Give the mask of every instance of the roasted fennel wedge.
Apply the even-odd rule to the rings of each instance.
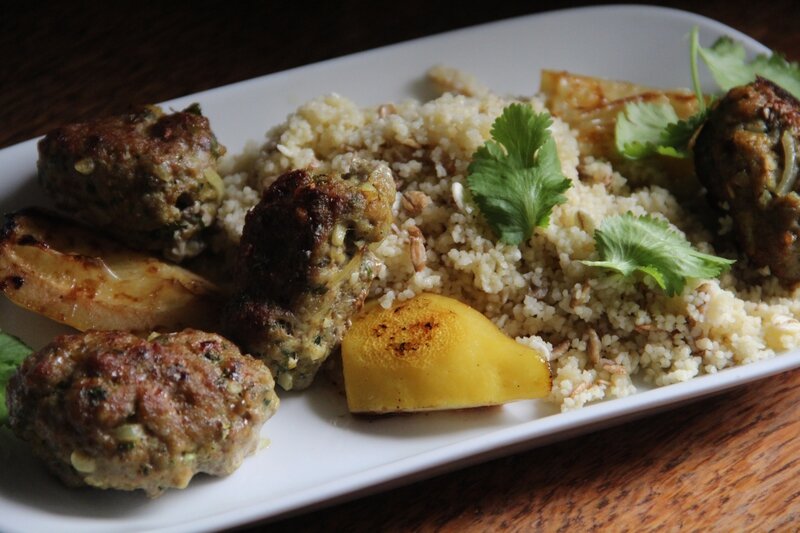
[[[615,129],[618,115],[625,109],[626,104],[633,102],[648,104],[668,104],[672,106],[680,119],[685,119],[696,113],[701,108],[693,92],[687,89],[662,90],[624,81],[615,81],[561,71],[543,70],[541,74],[540,92],[545,98],[546,107],[575,131],[581,155],[610,161],[614,167],[635,184],[653,184],[663,186],[682,198],[695,196],[700,187],[694,175],[692,164],[690,160],[664,157],[654,158],[644,163],[627,159],[617,151],[615,144]]]
[[[213,283],[185,269],[128,249],[90,230],[58,215],[33,208],[6,215],[0,235],[0,290],[17,305],[83,331],[91,329],[101,330],[172,331],[188,327],[214,330],[219,307],[220,291]]]

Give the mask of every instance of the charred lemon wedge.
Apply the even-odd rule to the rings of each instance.
[[[434,294],[422,294],[386,309],[374,304],[366,307],[355,318],[342,343],[342,360],[348,407],[353,413],[383,413],[466,408],[501,404],[516,400],[545,397],[550,393],[551,377],[548,364],[542,354],[509,338],[481,313],[458,300]]]

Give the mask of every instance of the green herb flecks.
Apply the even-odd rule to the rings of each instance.
[[[467,180],[472,197],[490,226],[502,242],[515,245],[529,239],[535,227],[547,225],[553,207],[566,201],[564,193],[572,184],[562,173],[555,142],[548,129],[553,122],[547,113],[536,114],[528,104],[510,104],[493,124],[491,131],[492,138],[476,151],[470,166]]]
[[[11,377],[25,358],[33,351],[16,337],[10,335],[0,331],[0,425],[7,424],[8,413],[6,403],[6,386]]]
[[[630,213],[606,218],[595,232],[595,245],[601,261],[582,261],[588,265],[610,269],[618,272],[627,277],[638,271],[652,278],[665,293],[670,296],[680,293],[684,288],[687,278],[695,278],[699,279],[716,277],[729,268],[735,261],[700,252],[694,249],[684,237],[670,227],[668,223],[647,215],[637,217]]]

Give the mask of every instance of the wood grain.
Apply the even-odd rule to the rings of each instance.
[[[244,2],[237,4],[238,12],[223,2],[206,1],[150,2],[121,0],[99,7],[83,2],[29,2],[14,0],[3,3],[0,20],[0,147],[35,137],[62,123],[98,115],[120,112],[133,103],[152,103],[305,64],[447,30],[535,12],[604,2],[509,1],[491,3],[491,8],[478,4],[408,0],[388,8],[381,2],[355,1],[323,2],[296,1]],[[800,16],[800,3],[786,0],[768,3],[714,0],[706,2],[681,1],[660,3],[710,16],[739,29],[792,58],[800,60],[800,33],[795,29]]]
[[[720,396],[609,429],[451,473],[391,491],[269,524],[271,531],[664,531],[793,531],[800,528],[800,432],[797,406],[800,401],[800,370],[739,388]],[[0,13],[0,147],[39,135],[63,122],[120,111],[131,103],[154,102],[332,57],[460,27],[548,9],[584,5],[589,2],[509,2],[452,4],[412,0],[387,6],[377,2],[187,2],[154,3],[123,1],[101,6],[69,2],[5,2]],[[713,17],[800,61],[800,2],[785,0],[766,3],[715,0],[704,3],[684,1],[658,3]]]

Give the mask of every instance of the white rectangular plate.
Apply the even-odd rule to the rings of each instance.
[[[283,406],[262,432],[271,445],[246,461],[240,470],[226,479],[196,478],[187,490],[171,492],[152,502],[139,493],[67,489],[47,474],[22,443],[5,430],[0,430],[0,529],[11,531],[196,531],[213,530],[304,509],[399,484],[468,464],[606,426],[800,366],[800,352],[791,352],[769,360],[664,388],[642,391],[630,397],[597,404],[565,414],[540,401],[517,402],[501,408],[358,420],[347,413],[344,397],[320,385],[303,394],[282,394]],[[235,154],[250,140],[260,141],[268,128],[282,121],[299,104],[322,93],[337,92],[364,106],[413,97],[425,98],[424,72],[435,63],[458,67],[472,73],[499,93],[532,94],[537,90],[539,69],[554,68],[665,87],[689,86],[688,33],[693,25],[699,26],[703,45],[724,33],[742,41],[750,53],[767,51],[761,45],[736,31],[703,17],[661,8],[622,6],[563,11],[514,19],[409,42],[292,70],[181,98],[167,103],[176,108],[198,101],[221,141]],[[0,151],[0,208],[3,212],[42,201],[35,179],[36,141],[29,141]],[[37,348],[63,328],[19,309],[3,299],[0,303],[0,328],[17,334]]]

